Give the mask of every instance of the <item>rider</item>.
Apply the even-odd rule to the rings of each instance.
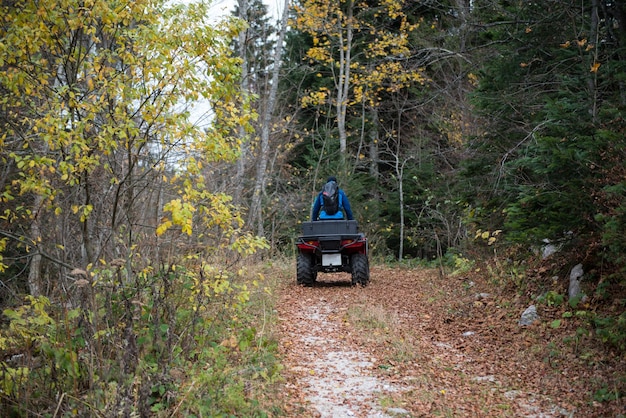
[[[330,219],[344,219],[344,215],[349,220],[354,220],[353,215],[348,198],[343,190],[337,187],[338,191],[339,210],[333,215],[328,215],[324,209],[323,191],[320,192],[314,202],[313,207],[311,221]],[[337,181],[335,176],[330,176],[327,181],[325,187],[330,183],[334,183],[336,187]]]

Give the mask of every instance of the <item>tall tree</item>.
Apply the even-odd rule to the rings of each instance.
[[[612,152],[623,153],[624,145],[621,135],[625,127],[620,109],[623,102],[623,88],[624,62],[621,58],[624,48],[623,5],[591,1],[578,6],[545,0],[540,2],[512,5],[503,3],[482,35],[493,40],[501,54],[486,65],[477,98],[482,111],[488,112],[494,123],[478,149],[480,153],[468,167],[472,175],[490,173],[490,190],[485,190],[481,204],[504,215],[504,225],[509,238],[517,241],[537,243],[543,239],[564,240],[591,245],[598,245],[598,232],[604,228],[598,220],[610,210],[605,206],[606,191],[623,182],[617,179],[624,168],[607,155]]]
[[[249,220],[250,225],[257,225],[256,232],[258,236],[264,236],[264,222],[262,208],[262,198],[265,192],[265,188],[270,144],[270,138],[273,122],[272,120],[275,113],[277,102],[277,96],[283,49],[283,44],[286,32],[288,28],[289,4],[289,0],[285,0],[277,41],[274,51],[273,58],[273,66],[271,69],[271,80],[269,84],[269,91],[265,100],[261,115],[261,129],[260,148],[257,163],[254,189],[252,197]],[[268,73],[271,68],[267,68]]]
[[[344,164],[347,145],[347,135],[346,120],[351,84],[351,75],[354,32],[358,25],[354,17],[354,0],[335,2],[324,0],[306,0],[297,9],[296,28],[312,36],[313,46],[307,51],[307,55],[310,60],[322,62],[331,73],[334,86],[334,98],[332,102],[335,109],[337,132],[338,132],[340,157]],[[317,92],[311,92],[310,101],[314,104],[319,104],[321,100],[325,101],[331,98],[326,96],[332,92],[323,91]]]
[[[205,182],[196,177],[204,163],[234,158],[236,139],[231,136],[234,126],[247,125],[250,116],[232,106],[239,97],[237,60],[229,56],[228,39],[238,27],[224,26],[218,29],[203,25],[208,12],[204,4],[168,7],[162,2],[144,1],[122,4],[105,0],[85,4],[67,0],[43,3],[37,2],[3,3],[0,33],[0,79],[3,133],[0,149],[0,157],[11,170],[3,180],[2,202],[7,208],[1,233],[6,245],[30,256],[29,283],[32,294],[46,293],[67,285],[68,272],[77,267],[84,269],[117,258],[124,258],[129,276],[134,269],[161,263],[166,255],[160,236],[173,226],[190,235],[194,218],[206,220],[225,212],[227,197],[216,194],[211,198]],[[207,132],[190,124],[184,106],[202,97],[214,103],[215,122]],[[224,208],[211,216],[204,208]]]
[[[353,29],[348,99],[346,110],[347,157],[345,168],[351,176],[360,178],[351,187],[358,191],[364,190],[363,199],[368,203],[366,217],[372,220],[372,227],[399,223],[404,231],[403,214],[409,201],[411,222],[415,222],[415,212],[423,213],[414,201],[402,199],[404,195],[416,195],[421,190],[435,190],[443,195],[449,190],[442,181],[429,185],[421,183],[421,179],[434,177],[419,171],[437,168],[446,171],[454,170],[463,142],[459,140],[472,119],[465,95],[471,87],[471,60],[461,52],[451,35],[461,23],[453,21],[454,4],[427,5],[403,1],[368,1],[354,4],[352,13]],[[341,62],[339,37],[328,23],[337,12],[329,12],[322,2],[303,2],[298,12],[295,28],[301,35],[300,42],[306,44],[305,55],[300,66],[303,72],[309,71],[311,76],[303,79],[302,111],[300,120],[307,129],[311,143],[303,142],[297,148],[299,154],[294,163],[302,167],[311,167],[313,172],[325,170],[340,170],[341,144],[336,154],[332,139],[340,136],[339,129],[335,76]],[[419,178],[420,182],[413,180],[400,184],[396,162],[409,161],[407,179]],[[389,240],[397,242],[398,230],[393,227]],[[326,24],[326,33],[316,27]],[[469,26],[466,16],[462,24]],[[441,196],[442,201],[451,199]],[[401,185],[404,192],[398,193]],[[411,224],[411,235],[415,229]]]

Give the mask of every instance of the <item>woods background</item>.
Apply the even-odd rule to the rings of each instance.
[[[497,259],[516,269],[537,265],[540,288],[548,291],[553,277],[566,277],[574,265],[583,263],[585,292],[601,305],[616,307],[612,314],[588,319],[602,341],[623,352],[626,342],[626,315],[624,311],[626,204],[625,134],[626,74],[626,6],[623,1],[354,1],[307,0],[284,4],[284,14],[274,22],[261,2],[240,0],[232,18],[210,24],[208,3],[174,4],[152,0],[125,3],[114,0],[3,0],[0,4],[0,305],[6,309],[0,341],[0,386],[3,404],[23,414],[28,410],[82,410],[116,408],[145,414],[178,405],[199,414],[203,407],[187,397],[168,397],[176,381],[168,370],[190,370],[200,357],[215,365],[228,363],[227,347],[272,346],[247,321],[251,295],[266,292],[262,272],[247,269],[250,258],[267,261],[293,255],[300,222],[308,219],[312,200],[328,175],[335,175],[348,195],[360,227],[368,235],[373,260],[454,266],[470,260]],[[236,375],[218,367],[194,370],[202,379],[231,383],[190,387],[225,408],[254,408],[246,399],[246,373]],[[202,127],[189,114],[197,100],[209,103]],[[558,257],[541,261],[541,249],[547,242],[559,248]],[[254,375],[270,379],[277,371],[269,360]],[[60,403],[57,394],[73,394]]]

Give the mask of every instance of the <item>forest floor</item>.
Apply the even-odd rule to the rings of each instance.
[[[349,274],[320,274],[314,287],[297,286],[294,278],[282,284],[277,308],[279,321],[278,331],[284,367],[280,399],[287,417],[495,417],[623,417],[626,412],[626,400],[620,397],[626,393],[626,359],[581,332],[581,321],[566,314],[568,306],[537,305],[540,321],[524,328],[518,324],[521,314],[531,302],[528,297],[521,296],[481,274],[448,277],[440,275],[437,270],[381,267],[371,268],[371,281],[368,287],[351,287]]]

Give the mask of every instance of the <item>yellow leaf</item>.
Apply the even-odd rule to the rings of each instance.
[[[601,64],[598,62],[594,62],[594,63],[591,67],[590,72],[595,73],[597,72]]]
[[[168,220],[167,220],[157,227],[156,231],[156,235],[159,236],[160,236],[166,232],[168,228],[172,226],[172,222]]]

